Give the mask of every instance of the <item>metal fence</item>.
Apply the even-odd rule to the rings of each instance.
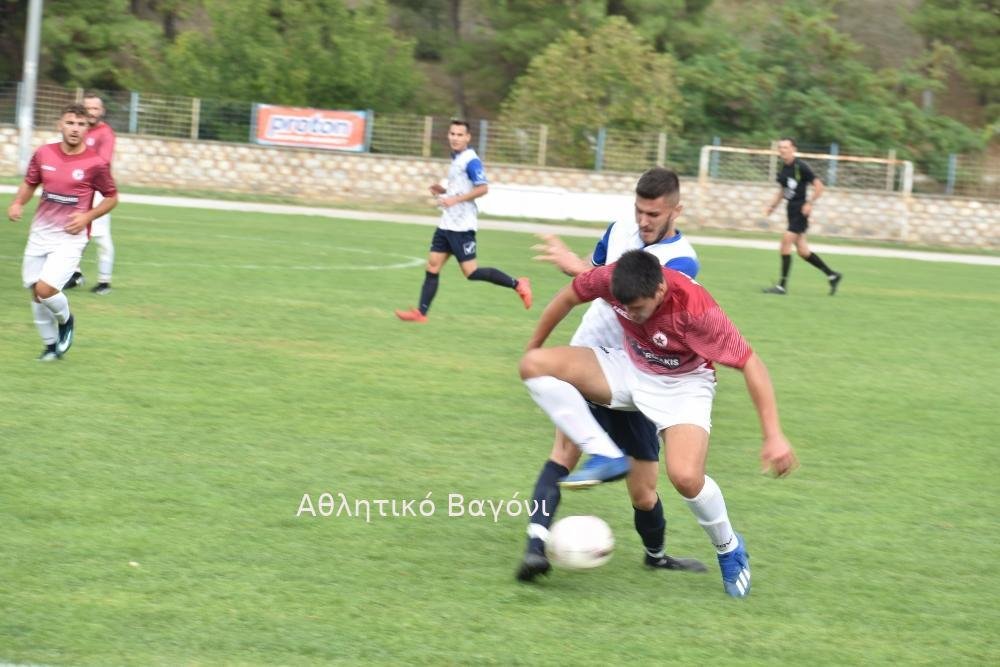
[[[489,119],[470,119],[474,146],[486,161],[493,163],[636,172],[655,164],[667,166],[686,176],[698,175],[700,150],[705,145],[722,145],[765,149],[734,138],[680,136],[658,131],[639,132],[607,128],[580,129],[557,125],[513,125]],[[249,143],[253,109],[252,102],[193,98],[127,91],[97,91],[105,101],[108,122],[119,133]],[[1000,199],[1000,165],[983,154],[957,155],[953,153],[918,164],[912,187],[915,193],[973,196]],[[448,156],[447,132],[450,118],[409,114],[375,114],[373,120],[370,149],[372,153],[443,158]],[[35,104],[35,128],[55,127],[63,106],[83,100],[84,90],[39,84]],[[831,186],[863,189],[881,177],[876,173],[864,174],[857,170],[837,172],[837,161],[818,165],[817,173]],[[0,123],[15,123],[19,84],[15,82],[0,82]],[[799,146],[802,151],[836,155],[851,155],[850,149],[833,144],[829,146]],[[736,170],[725,177],[738,178],[739,162],[731,158],[725,169]],[[895,150],[867,156],[896,160]],[[761,170],[755,166],[750,170],[757,175]]]
[[[818,153],[799,151],[798,155],[805,158],[818,178],[831,187],[898,192],[908,196],[913,190],[913,162],[893,158],[862,157],[831,153]],[[701,150],[699,170],[699,180],[724,180],[775,183],[778,174],[783,165],[774,147],[769,149],[706,145]]]

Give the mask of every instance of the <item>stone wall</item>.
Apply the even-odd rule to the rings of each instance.
[[[119,136],[113,172],[126,191],[128,185],[287,196],[311,203],[429,203],[426,186],[445,177],[447,161],[413,157],[344,153],[119,134]],[[895,193],[829,188],[812,215],[811,233],[845,238],[891,240],[952,247],[1000,249],[1000,201],[920,196],[907,198]],[[494,164],[486,162],[492,189],[482,205],[484,212],[533,217],[604,221],[613,216],[607,211],[628,209],[637,174]],[[778,232],[784,229],[784,214],[777,212],[765,221],[763,211],[778,186],[760,183],[684,180],[682,184],[685,229],[701,227]],[[17,128],[0,125],[0,173],[16,173]],[[36,144],[57,139],[54,135],[36,134]]]

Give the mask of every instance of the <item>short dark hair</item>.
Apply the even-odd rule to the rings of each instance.
[[[794,138],[788,136],[784,136],[779,139],[779,143],[781,141],[788,141],[792,146],[797,148],[797,143]]]
[[[616,300],[625,305],[631,304],[641,298],[652,298],[664,280],[662,269],[658,258],[643,250],[635,249],[622,254],[616,264],[612,274],[611,289],[612,294]]]
[[[456,125],[460,125],[464,126],[467,132],[471,133],[471,127],[469,122],[463,119],[453,118],[450,121],[449,126]]]
[[[635,192],[638,197],[650,200],[665,196],[669,199],[679,195],[680,189],[679,179],[676,173],[672,170],[660,167],[655,167],[648,170],[641,175],[637,183]]]
[[[74,115],[87,117],[88,115],[83,105],[76,103],[70,104],[64,107],[60,116],[61,117],[67,114],[74,114]]]
[[[104,101],[102,95],[94,91],[87,91],[83,96],[83,100],[90,99],[96,99],[100,101],[103,107]]]

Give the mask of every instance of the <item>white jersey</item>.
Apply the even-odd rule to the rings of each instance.
[[[467,194],[476,186],[487,184],[485,172],[482,162],[474,150],[468,147],[463,151],[454,155],[449,170],[446,193],[442,196],[448,197]],[[477,231],[478,223],[478,207],[474,200],[461,202],[443,209],[439,229],[454,231]]]
[[[697,255],[692,245],[678,232],[672,237],[666,238],[655,244],[644,246],[636,222],[618,223],[611,224],[595,248],[592,261],[596,267],[613,263],[625,252],[635,249],[642,249],[658,257],[662,265],[683,272],[692,278],[696,277],[699,267]],[[572,346],[622,348],[624,332],[613,309],[604,299],[597,299],[592,302],[570,342]]]

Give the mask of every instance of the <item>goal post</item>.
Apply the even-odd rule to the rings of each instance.
[[[913,165],[911,161],[885,158],[816,153],[796,153],[797,157],[806,159],[816,175],[827,187],[834,187],[895,192],[907,198],[912,194],[913,178]],[[701,150],[699,160],[699,184],[704,186],[713,180],[739,181],[765,183],[774,183],[780,166],[780,160],[774,148],[760,149],[715,145],[704,145]]]

